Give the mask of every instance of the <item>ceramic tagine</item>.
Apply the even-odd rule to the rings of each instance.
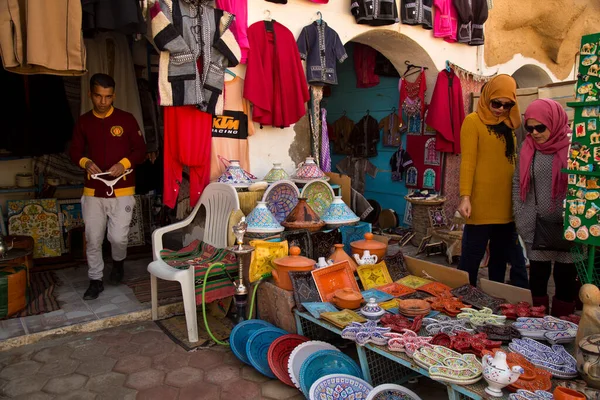
[[[335,291],[332,303],[338,307],[344,309],[352,309],[350,310],[358,309],[361,305],[363,301],[363,298],[360,292],[355,291],[350,288],[343,288]]]
[[[273,166],[271,170],[267,173],[263,179],[265,181],[269,183],[272,183],[281,180],[289,179],[289,176],[286,171],[282,168],[282,164],[280,163],[273,163]]]
[[[360,221],[360,218],[346,205],[341,196],[335,196],[333,201],[325,211],[325,213],[321,216],[322,220],[326,223],[328,228],[334,228],[345,225],[349,225],[354,224]]]
[[[387,252],[387,245],[378,241],[374,240],[372,233],[364,233],[364,240],[355,241],[351,243],[352,254],[358,254],[361,258],[364,251],[368,249],[371,255],[376,255],[379,260],[383,259]]]
[[[600,390],[600,334],[595,334],[583,338],[578,344],[576,352],[577,366],[578,371],[589,386]]]
[[[497,350],[494,357],[488,354],[483,355],[482,359],[483,371],[483,376],[489,386],[485,389],[486,393],[494,397],[503,397],[502,388],[517,381],[524,372],[523,367],[517,366],[509,367],[506,358],[506,353]]]
[[[292,246],[289,251],[289,256],[276,259],[272,261],[275,267],[272,273],[274,279],[277,286],[286,290],[292,291],[293,287],[288,272],[292,271],[295,272],[305,272],[315,270],[315,261],[306,257],[300,255],[301,249],[296,246]]]
[[[292,176],[292,180],[302,182],[306,182],[310,180],[316,179],[320,179],[329,180],[329,177],[325,176],[324,172],[319,168],[315,161],[313,157],[307,157],[305,161],[299,164],[293,177]]]
[[[361,258],[358,254],[354,254],[354,259],[356,260],[357,264],[361,266],[364,265],[373,265],[377,263],[378,259],[379,258],[375,255],[371,255],[369,250],[365,250]]]
[[[370,298],[367,304],[361,308],[361,314],[365,317],[370,320],[377,321],[387,312],[377,304],[375,298]]]
[[[348,261],[353,272],[356,272],[357,264],[355,260],[347,254],[344,250],[344,244],[334,244],[335,249],[334,252],[329,256],[329,260],[333,261],[333,263],[336,263],[344,261]]]
[[[248,187],[252,182],[252,176],[242,169],[238,160],[230,160],[229,165],[226,170],[216,181],[222,183],[230,184],[237,187]]]
[[[252,233],[276,233],[281,232],[285,229],[279,223],[263,201],[258,201],[256,207],[250,212],[246,218],[246,221],[248,225],[247,232]]]
[[[289,230],[306,229],[311,232],[319,231],[325,224],[320,218],[312,209],[307,202],[305,198],[298,198],[298,203],[286,218],[282,224],[286,228]]]

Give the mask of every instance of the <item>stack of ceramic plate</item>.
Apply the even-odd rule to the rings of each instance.
[[[309,395],[311,386],[322,377],[332,374],[345,374],[357,377],[362,379],[362,373],[359,365],[348,356],[336,349],[337,350],[320,350],[308,356],[301,366],[299,377],[300,387],[305,396]]]
[[[246,346],[249,338],[254,332],[260,329],[269,327],[273,328],[275,327],[271,324],[262,320],[253,319],[242,322],[235,326],[231,332],[229,341],[231,349],[235,356],[243,362],[252,366],[247,354],[247,348]]]
[[[310,340],[312,341],[305,342],[297,346],[290,354],[288,362],[288,373],[291,380],[296,387],[300,390],[300,371],[305,360],[311,355],[320,350],[331,350],[339,352],[339,350],[334,346],[328,343],[322,341]]]
[[[34,186],[34,184],[33,175],[29,173],[18,173],[15,178],[16,184],[16,186],[22,188],[26,188]]]
[[[246,218],[246,221],[248,225],[247,232],[252,233],[276,233],[281,232],[285,229],[279,223],[275,217],[268,208],[265,201],[259,201],[254,209],[250,212]]]
[[[422,315],[427,315],[431,310],[430,304],[426,300],[411,299],[409,300],[398,300],[398,309],[401,314],[408,317],[414,317]]]
[[[292,351],[301,344],[310,340],[306,337],[295,334],[286,334],[275,339],[269,348],[268,355],[268,363],[271,370],[279,380],[289,386],[293,387],[295,386],[290,377],[288,370],[289,359]]]
[[[246,343],[246,354],[252,366],[262,374],[270,378],[276,378],[268,362],[268,354],[271,344],[278,338],[287,334],[288,332],[276,327],[272,326],[258,329],[250,335]]]

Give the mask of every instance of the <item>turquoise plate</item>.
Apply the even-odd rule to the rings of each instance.
[[[354,376],[362,379],[363,377],[360,367],[348,356],[336,350],[319,350],[309,356],[303,363],[300,370],[299,378],[301,389],[305,396],[309,396],[309,391],[313,383],[320,379],[321,377],[332,374],[344,374]]]
[[[269,327],[261,328],[253,332],[246,342],[246,354],[252,366],[258,371],[264,375],[271,378],[276,378],[269,365],[268,360],[268,352],[271,345],[278,337],[289,334],[284,330],[273,326]]]
[[[268,327],[273,327],[273,325],[263,320],[251,319],[242,322],[235,326],[231,332],[229,341],[231,349],[235,356],[243,362],[247,364],[252,365],[249,360],[246,353],[246,345],[249,338],[257,329]]]

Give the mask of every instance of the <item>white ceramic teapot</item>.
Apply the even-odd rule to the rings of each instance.
[[[358,265],[372,265],[377,263],[378,259],[377,255],[371,255],[369,250],[365,250],[362,257],[359,257],[358,253],[353,255]]]
[[[320,257],[319,256],[318,261],[315,266],[317,267],[315,268],[323,268],[333,264],[333,261],[331,260],[326,260],[325,257]]]
[[[506,360],[506,353],[497,350],[494,357],[486,353],[482,358],[483,376],[489,386],[485,390],[486,393],[494,397],[502,397],[502,388],[517,381],[524,372],[523,368],[519,366],[514,366],[510,368]]]

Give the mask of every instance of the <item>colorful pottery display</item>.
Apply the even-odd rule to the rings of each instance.
[[[231,185],[235,187],[248,187],[253,181],[254,177],[246,172],[240,165],[239,160],[230,160],[228,165],[225,171],[217,180],[217,182],[224,183]]]
[[[310,258],[314,260],[315,258],[312,256],[313,252],[313,244],[310,232],[306,230],[296,230],[292,231],[287,231],[281,232],[280,237],[282,241],[288,241],[289,247],[296,246],[300,248],[302,256]]]
[[[554,398],[553,394],[549,392],[539,390],[534,392],[526,390],[520,389],[515,393],[509,394],[509,400],[553,400]]]
[[[452,317],[456,317],[460,313],[462,308],[466,308],[471,307],[466,305],[455,297],[444,297],[450,292],[444,292],[444,296],[430,297],[425,298],[431,305],[432,310],[440,311]]]
[[[408,317],[424,316],[428,314],[431,310],[430,304],[424,300],[398,300],[398,307],[400,314],[404,315]]]
[[[327,302],[305,302],[301,304],[313,317],[318,319],[321,318],[321,314],[325,312],[334,312],[338,311],[331,303]]]
[[[320,296],[313,278],[311,272],[288,272],[293,288],[293,294],[296,306],[300,311],[306,311],[302,303],[307,302],[320,302],[321,300]]]
[[[354,399],[366,399],[369,394],[372,390],[372,386],[362,379],[346,374],[330,374],[320,378],[310,387],[308,396],[312,400],[326,400],[339,398]]]
[[[481,309],[485,307],[490,309],[494,312],[500,309],[500,305],[506,303],[506,299],[496,298],[485,293],[480,289],[470,285],[470,283],[451,290],[452,295],[458,298],[462,301],[475,307]]]
[[[494,314],[490,308],[484,307],[480,310],[476,310],[472,308],[464,308],[460,310],[463,311],[456,316],[459,319],[467,319],[473,326],[492,325],[504,325],[504,321],[506,320],[506,316],[502,316]]]
[[[358,254],[359,257],[362,257],[365,250],[369,251],[370,255],[374,255],[377,256],[377,260],[382,260],[386,255],[387,249],[387,245],[374,239],[372,233],[364,233],[364,240],[360,240],[354,241],[350,243],[351,249],[351,254]]]
[[[404,328],[402,333],[388,333],[384,334],[388,339],[388,348],[390,351],[403,352],[407,354],[408,356],[413,357],[414,352],[423,347],[431,347],[431,343],[432,337],[418,336],[414,331]]]
[[[594,388],[600,389],[600,334],[595,334],[583,338],[577,345],[576,351],[577,369],[588,385]]]
[[[271,370],[279,380],[289,386],[294,387],[288,372],[288,364],[290,355],[295,347],[310,340],[306,337],[295,334],[287,334],[275,339],[269,348],[268,353],[268,363]]]
[[[254,209],[250,212],[246,218],[246,221],[248,225],[247,232],[252,233],[275,233],[282,232],[284,229],[277,220],[268,208],[266,202],[259,201]]]
[[[365,316],[368,319],[372,321],[377,321],[387,312],[378,305],[375,298],[369,298],[367,304],[361,308],[361,315]]]
[[[510,367],[517,365],[521,367],[524,371],[516,382],[511,383],[506,387],[510,391],[526,390],[534,392],[540,390],[550,390],[552,386],[551,373],[537,367],[528,361],[522,355],[512,352],[506,355],[507,362]],[[486,354],[491,355],[493,358],[497,352],[502,350],[498,349],[494,349],[490,351],[485,349],[482,353],[482,357]]]
[[[344,309],[358,309],[361,305],[364,300],[360,292],[353,290],[349,288],[342,288],[344,289],[339,289],[334,292],[334,296],[331,301],[338,307]]]
[[[521,335],[519,331],[511,325],[498,326],[496,325],[485,325],[481,326],[477,326],[476,331],[480,333],[485,333],[491,341],[492,340],[501,341],[507,343],[515,339],[520,339]]]
[[[246,345],[246,354],[252,366],[262,374],[270,378],[276,378],[269,365],[268,360],[268,352],[270,347],[274,340],[289,333],[284,330],[273,326],[258,329],[251,334],[248,339]]]
[[[470,323],[466,320],[462,320],[452,319],[448,317],[444,316],[440,316],[436,319],[432,318],[424,318],[422,323],[426,330],[428,334],[433,335],[440,333],[445,333],[449,335],[455,335],[459,332],[473,332],[474,330],[470,328]]]
[[[502,397],[502,389],[506,386],[517,381],[521,375],[526,371],[520,366],[514,365],[516,366],[509,367],[506,357],[506,353],[502,351],[497,351],[494,356],[485,353],[482,358],[483,372],[483,376],[489,386],[485,389],[486,393],[494,397]]]
[[[334,228],[339,226],[355,224],[360,221],[360,219],[341,198],[341,196],[336,196],[333,200],[323,212],[321,217],[328,227]]]
[[[354,341],[359,345],[363,346],[370,343],[383,346],[387,344],[388,338],[384,334],[389,332],[391,328],[385,327],[378,327],[376,321],[370,320],[363,324],[355,322],[351,323],[343,329],[341,336],[342,338]]]
[[[520,302],[516,304],[505,303],[500,305],[500,313],[505,316],[509,319],[515,320],[520,317],[526,317],[543,318],[545,314],[546,307],[542,305],[543,306],[532,307],[529,303],[525,302]]]
[[[298,198],[298,203],[281,224],[287,229],[292,230],[301,229],[305,229],[310,232],[314,232],[319,230],[325,226],[325,222],[321,220],[319,216],[312,210],[304,198]]]
[[[333,261],[333,263],[337,263],[343,261],[348,261],[351,268],[353,272],[357,270],[357,264],[354,259],[347,254],[344,250],[344,244],[334,244],[335,249],[333,253],[329,256],[329,260]]]
[[[295,182],[302,183],[306,183],[312,180],[316,179],[320,179],[328,181],[329,177],[321,170],[315,162],[313,157],[307,157],[305,161],[300,163],[297,168],[292,178]]]
[[[362,379],[362,372],[360,368],[350,357],[339,351],[333,350],[318,350],[307,357],[300,368],[299,381],[301,391],[308,396],[310,387],[319,379],[324,376],[332,374],[345,374],[357,377]]]
[[[287,173],[283,168],[281,163],[273,163],[273,167],[271,169],[265,176],[263,180],[269,183],[272,183],[280,180],[284,180],[289,179],[289,175]]]
[[[339,328],[343,329],[351,323],[356,322],[362,323],[368,321],[365,318],[353,311],[345,309],[340,311],[331,312],[327,312],[321,313],[321,318],[326,320]]]
[[[360,291],[357,283],[351,270],[348,262],[340,262],[327,267],[314,270],[311,273],[315,282],[317,289],[322,300],[327,302],[332,300],[336,290],[346,288],[350,288],[356,291]]]
[[[292,381],[296,388],[300,389],[300,384],[299,380],[301,367],[306,359],[312,354],[320,350],[327,350],[340,351],[334,346],[328,343],[321,341],[312,340],[301,344],[294,348],[290,354],[288,362],[288,373]]]
[[[310,181],[302,188],[300,197],[305,198],[312,209],[324,220],[323,215],[334,201],[335,195],[331,186],[325,181],[321,179],[316,179],[311,181]]]
[[[393,299],[393,296],[385,292],[380,291],[376,289],[371,289],[361,292],[361,293],[366,302],[367,300],[371,298],[375,298],[377,303],[379,303],[387,301]]]
[[[407,318],[401,315],[384,314],[380,319],[380,323],[386,327],[390,328],[394,332],[403,333],[407,329],[414,332],[419,332],[421,328],[422,324],[423,318],[422,316],[417,316],[411,321]]]
[[[391,295],[394,297],[401,297],[415,292],[415,290],[406,286],[393,282],[391,283],[385,284],[377,287],[377,290],[382,291]]]
[[[551,316],[546,316],[542,318],[519,317],[516,322],[514,322],[512,326],[519,331],[522,336],[538,340],[546,340],[552,344],[570,343],[574,340],[577,333],[578,327],[577,325],[567,321],[561,320]]]
[[[287,290],[293,290],[293,286],[288,273],[291,272],[305,272],[315,270],[315,261],[306,257],[300,256],[300,247],[292,246],[289,252],[289,256],[275,259],[272,261],[275,268],[271,271],[276,285],[281,288]]]
[[[384,262],[372,265],[361,265],[357,268],[357,272],[363,287],[365,290],[393,283],[386,266]],[[366,251],[364,256],[365,258]]]
[[[250,245],[255,248],[255,249],[251,256],[251,261],[249,269],[249,281],[254,282],[260,279],[264,275],[272,272],[274,265],[272,264],[272,260],[286,256],[288,253],[288,241],[278,242],[271,242],[260,240],[251,240]]]
[[[287,180],[282,180],[276,182],[267,189],[264,194],[262,200],[266,203],[268,208],[275,217],[277,221],[281,224],[297,204],[300,193],[294,182]]]
[[[413,289],[417,289],[420,287],[432,282],[431,280],[412,275],[409,275],[397,281],[396,282],[402,285],[409,287]],[[429,297],[429,295],[427,295],[423,297]]]
[[[229,341],[231,349],[235,356],[243,362],[249,365],[251,365],[246,352],[246,346],[248,339],[256,330],[267,327],[273,327],[273,325],[265,321],[256,319],[249,319],[241,322],[234,327],[231,332]]]
[[[577,363],[574,357],[569,354],[562,345],[553,345],[549,347],[529,338],[515,339],[508,345],[510,350],[520,354],[537,367],[549,371],[554,377],[564,379],[571,379],[577,376]]]
[[[420,397],[410,390],[402,386],[394,384],[384,384],[376,387],[370,392],[366,399],[367,400],[421,400]]]
[[[452,297],[450,293],[451,289],[450,287],[442,283],[438,282],[432,282],[419,287],[418,286],[418,290],[425,292],[437,297],[437,296]]]

